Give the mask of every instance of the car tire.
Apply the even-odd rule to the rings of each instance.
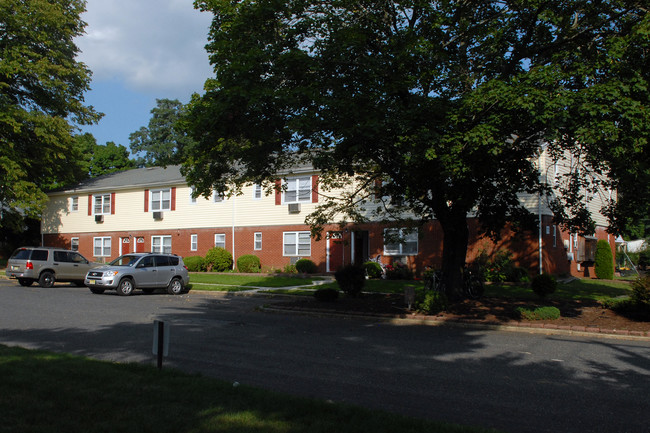
[[[39,285],[44,288],[50,288],[54,285],[55,279],[55,277],[53,273],[48,271],[45,271],[40,275],[39,280]]]
[[[21,286],[28,287],[32,285],[34,281],[35,280],[23,278],[19,278],[18,281]]]
[[[169,284],[167,288],[168,293],[174,295],[179,295],[183,293],[184,291],[184,287],[182,282],[180,278],[173,278]]]
[[[103,294],[105,290],[106,289],[94,287],[89,287],[90,291],[94,294]]]
[[[132,294],[134,289],[134,285],[132,280],[128,278],[123,278],[119,283],[116,290],[119,296],[128,296]]]

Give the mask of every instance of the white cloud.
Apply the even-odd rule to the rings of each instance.
[[[86,13],[81,18],[87,23],[85,35],[75,41],[82,52],[79,57],[93,72],[93,81],[117,80],[125,82],[127,86],[135,91],[153,93],[164,97],[184,99],[192,92],[201,92],[204,81],[211,75],[211,68],[204,48],[212,15],[194,9],[191,0],[88,0]]]

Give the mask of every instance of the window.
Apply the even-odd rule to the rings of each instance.
[[[220,247],[225,249],[226,243],[226,235],[224,234],[215,234],[214,241],[214,246],[216,247]]]
[[[311,256],[311,243],[310,232],[306,231],[304,232],[285,232],[283,235],[283,256]]]
[[[196,234],[191,234],[191,251],[197,251],[198,249],[198,235]]]
[[[79,198],[78,196],[74,196],[70,198],[69,207],[70,212],[78,212],[79,206]]]
[[[195,189],[196,188],[192,186],[190,189],[190,203],[191,205],[195,205],[197,202],[197,197],[194,197]]]
[[[73,251],[78,251],[79,247],[79,239],[78,237],[74,237],[72,238],[71,239],[71,248],[69,248]]]
[[[101,195],[94,195],[94,214],[96,215],[111,214],[111,194],[105,194]]]
[[[171,190],[169,187],[168,189],[156,190],[151,190],[151,211],[167,211],[171,210]]]
[[[256,200],[260,200],[262,197],[262,186],[259,184],[255,184],[253,187],[253,199]]]
[[[172,239],[170,235],[166,235],[164,236],[152,236],[151,248],[151,252],[156,253],[171,253],[172,249]]]
[[[262,234],[261,232],[258,232],[254,233],[254,250],[262,250]]]
[[[305,177],[286,179],[286,190],[284,193],[284,203],[311,202],[311,179],[310,175]]]
[[[94,257],[111,257],[111,237],[93,237],[94,247]]]
[[[400,229],[384,229],[384,255],[417,255],[418,251],[418,235],[416,230]]]
[[[218,193],[215,191],[214,193],[213,191],[212,199],[214,203],[220,203],[224,201],[225,197],[226,196],[222,193]]]

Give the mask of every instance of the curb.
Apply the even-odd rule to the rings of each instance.
[[[314,309],[295,307],[261,306],[259,310],[272,313],[306,315],[322,317],[343,318],[373,320],[377,320],[396,325],[404,325],[445,326],[476,329],[552,335],[566,335],[612,339],[617,339],[639,341],[650,341],[650,332],[609,329],[595,327],[575,326],[566,326],[543,323],[536,323],[512,321],[503,324],[499,323],[487,323],[479,322],[468,319],[463,320],[453,319],[440,319],[433,317],[411,316],[397,316],[386,314],[373,314],[350,311],[346,312],[332,312]]]

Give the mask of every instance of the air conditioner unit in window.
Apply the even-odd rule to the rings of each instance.
[[[296,214],[300,213],[301,207],[300,208],[300,203],[290,203],[292,204],[288,204],[288,210],[289,214]]]
[[[104,221],[104,216],[102,215],[95,215],[95,222],[98,223],[103,223]]]
[[[155,212],[153,212],[153,219],[158,220],[162,220],[163,218],[163,212],[157,211]]]

